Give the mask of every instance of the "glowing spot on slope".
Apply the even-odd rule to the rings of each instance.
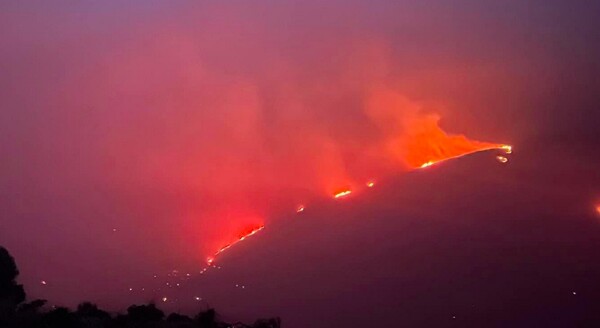
[[[215,252],[214,256],[209,256],[207,259],[207,264],[211,266],[214,262],[217,256],[219,255],[236,244],[255,234],[263,229],[264,229],[264,225],[262,225],[256,226],[256,225],[245,229],[243,232],[238,235],[238,239],[231,243],[225,245]]]
[[[437,162],[429,161],[425,163],[424,163],[419,167],[421,168],[425,168],[433,165]]]
[[[39,282],[41,283],[39,284],[43,285],[47,285],[47,282],[44,280],[43,280]]]
[[[596,211],[599,215],[600,213],[600,205],[597,205],[596,207]]]
[[[299,213],[303,212],[305,209],[304,205],[299,205],[297,208],[296,212]]]
[[[350,190],[347,190],[339,192],[334,195],[334,198],[341,198],[349,195],[353,192]]]
[[[374,187],[375,183],[374,181],[368,181],[366,184],[366,186],[370,188]]]
[[[164,297],[160,300],[162,300],[162,302],[167,302],[168,298],[166,297]]]
[[[512,146],[506,145],[503,145],[495,147],[485,147],[474,151],[468,152],[458,155],[444,158],[437,161],[429,161],[422,164],[417,168],[426,168],[439,163],[449,160],[463,157],[469,155],[485,151],[493,150],[497,150],[499,149],[504,150],[508,154],[512,153]],[[508,158],[504,156],[497,156],[496,158],[499,162],[504,163],[508,162]]]

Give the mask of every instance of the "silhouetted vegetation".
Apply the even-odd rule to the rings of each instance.
[[[127,313],[114,315],[100,309],[94,304],[87,302],[81,303],[75,311],[62,307],[46,308],[47,300],[34,300],[25,303],[26,296],[23,286],[15,282],[19,273],[15,261],[5,248],[0,247],[0,328],[147,328],[224,328],[228,327],[241,328],[279,328],[281,324],[279,318],[265,319],[258,320],[252,325],[240,323],[228,323],[220,321],[214,308],[202,311],[192,318],[182,314],[172,313],[165,317],[165,313],[154,304],[132,305],[127,308]]]

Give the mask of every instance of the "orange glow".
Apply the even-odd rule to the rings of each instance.
[[[394,145],[397,153],[408,166],[414,168],[424,168],[440,162],[487,150],[500,149],[508,152],[512,152],[512,147],[505,145],[478,141],[469,139],[463,135],[454,135],[445,133],[438,125],[439,116],[430,115],[413,119],[407,128],[407,134],[398,140]]]
[[[508,145],[504,145],[500,148],[504,150],[505,150],[506,154],[512,154],[512,146]]]
[[[207,258],[207,264],[211,265],[215,262],[216,257],[228,249],[240,242],[264,229],[264,225],[253,225],[246,228],[238,234],[237,240],[234,241],[225,245],[220,248],[215,252],[214,256]]]
[[[465,155],[487,150],[502,150],[507,153],[512,153],[512,147],[505,144],[487,142],[470,139],[461,134],[446,133],[439,125],[440,116],[432,113],[431,108],[426,107],[426,104],[412,101],[393,89],[385,86],[377,86],[372,89],[366,104],[366,113],[378,126],[385,135],[384,146],[390,156],[403,163],[410,169],[425,168],[449,159],[461,157]]]
[[[599,215],[600,213],[600,205],[597,205],[596,207],[596,211]]]
[[[508,158],[503,156],[496,156],[497,161],[501,163],[506,163],[508,162]]]
[[[334,198],[340,198],[345,197],[351,194],[353,192],[350,190],[345,190],[340,192],[339,192],[334,195]]]
[[[366,186],[370,188],[374,187],[375,183],[374,181],[370,181],[368,182],[367,182]]]
[[[433,165],[437,162],[430,161],[428,162],[424,163],[419,167],[421,168],[425,168]]]

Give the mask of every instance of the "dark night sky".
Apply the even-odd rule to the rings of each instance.
[[[385,326],[571,327],[600,313],[600,173],[600,78],[600,5],[592,1],[328,1],[283,1],[196,3],[191,1],[63,2],[0,3],[0,243],[16,257],[29,298],[46,298],[52,304],[73,306],[87,299],[116,312],[133,303],[155,301],[168,310],[190,313],[208,304],[232,320],[279,315],[286,327]],[[444,131],[515,147],[506,166],[495,161],[496,151],[478,153],[422,170],[411,170],[384,151],[390,136],[406,137],[415,116],[434,112],[440,115]],[[266,224],[265,230],[230,249],[204,275],[205,259],[247,224]],[[331,200],[332,189],[371,177],[377,178],[377,186],[338,201]],[[389,94],[401,96],[404,104],[375,113],[370,104]],[[308,207],[300,215],[293,210],[300,202]]]

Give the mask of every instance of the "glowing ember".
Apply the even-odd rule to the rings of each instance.
[[[353,192],[350,190],[347,190],[339,192],[334,195],[334,198],[341,198],[349,195]]]
[[[462,154],[441,159],[437,161],[429,161],[422,164],[417,168],[426,168],[438,163],[452,159],[460,158],[461,157],[472,154],[484,151],[493,150],[505,150],[506,154],[512,154],[512,147],[507,145],[501,145],[496,147],[485,147],[474,151],[466,152]],[[495,158],[500,162],[504,163],[508,162],[508,158],[500,155]]]
[[[368,182],[367,182],[366,186],[370,188],[374,187],[375,183],[374,181],[370,181]]]
[[[507,154],[511,154],[512,152],[512,146],[508,145],[504,145],[500,148],[506,151],[504,152]]]
[[[599,215],[600,213],[600,205],[597,205],[596,207],[596,211]]]
[[[300,205],[299,207],[298,205],[296,212],[299,213],[303,212],[305,209],[306,208],[302,205]]]
[[[434,164],[436,163],[432,161],[428,161],[430,162],[423,163],[420,167],[421,168],[425,168],[433,165]]]
[[[506,163],[508,162],[508,158],[503,156],[496,156],[497,161],[501,163]]]
[[[43,285],[46,285],[48,283],[44,280],[43,279],[40,283]]]
[[[207,258],[207,264],[211,266],[214,262],[217,256],[233,246],[238,243],[255,234],[263,229],[264,229],[264,225],[260,225],[258,226],[252,226],[246,229],[241,233],[239,234],[238,239],[231,243],[227,244],[219,249],[219,250],[215,252],[214,256],[210,257]]]

